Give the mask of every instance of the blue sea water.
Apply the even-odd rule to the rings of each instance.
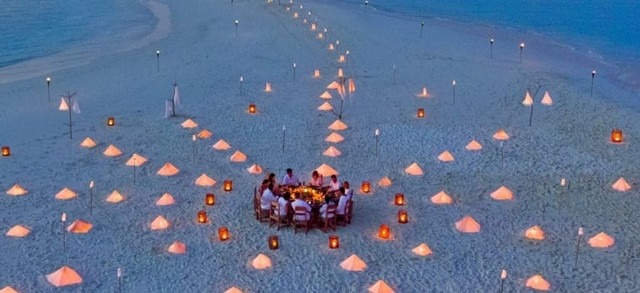
[[[35,58],[51,55],[82,44],[88,40],[102,37],[117,38],[120,32],[133,27],[148,26],[153,20],[153,14],[136,0],[66,0],[62,1],[48,0],[0,0],[0,67],[2,67]]]

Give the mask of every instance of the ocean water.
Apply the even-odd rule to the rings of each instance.
[[[2,41],[0,41],[0,67],[2,67],[35,58],[51,55],[82,44],[92,39],[117,40],[123,32],[131,29],[142,30],[151,30],[153,23],[153,14],[136,0],[66,0],[62,1],[46,0],[0,0],[0,34]]]

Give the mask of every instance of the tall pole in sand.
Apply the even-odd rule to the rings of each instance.
[[[494,40],[492,37],[490,40],[490,59],[492,59],[492,55],[493,49]]]
[[[455,105],[456,88],[456,82],[454,79],[452,83],[453,91],[453,104]]]
[[[523,50],[525,46],[525,44],[524,43],[520,43],[520,64],[522,64],[522,58]]]
[[[241,75],[239,79],[240,81],[240,95],[243,95],[243,76]]]
[[[62,227],[62,235],[63,249],[63,253],[66,253],[66,231],[65,227],[66,217],[66,213],[62,213],[61,217]]]
[[[238,36],[238,27],[239,21],[237,20],[235,20],[235,35],[237,39]]]
[[[365,0],[364,3],[364,9],[365,15],[367,13],[367,9],[366,9],[368,5],[368,0]]]
[[[46,81],[48,92],[48,100],[50,103],[50,87],[51,79],[52,78],[48,77],[47,76]]]
[[[160,54],[160,50],[158,50],[156,51],[157,63],[157,72],[159,72],[159,62]]]
[[[297,80],[296,79],[296,62],[293,62],[293,81]]]
[[[121,278],[122,280],[122,272],[120,267],[118,267],[117,270],[117,279],[118,283],[117,290],[118,288],[117,292],[120,293],[122,292],[121,287],[121,282],[122,284]]]
[[[575,262],[574,263],[574,268],[577,267],[578,259],[579,255],[579,251],[581,239],[583,234],[583,228],[581,227],[579,227],[578,232],[578,238],[576,250]]]
[[[378,155],[378,150],[379,136],[380,132],[378,128],[376,128],[374,133],[375,135],[375,152],[377,158]]]
[[[593,70],[591,76],[592,76],[591,83],[591,96],[593,96],[593,95],[594,79],[596,74],[596,70]]]
[[[285,149],[285,143],[286,129],[285,125],[283,125],[282,130],[282,149],[284,155]]]
[[[501,278],[500,293],[504,292],[503,291],[504,286],[504,282],[507,276],[507,274],[506,270],[502,270],[501,274]]]
[[[93,195],[94,181],[92,180],[89,185],[90,191],[90,202],[89,200],[90,215],[92,215],[93,197]]]
[[[423,31],[424,25],[424,21],[421,21],[420,37],[421,39],[423,36]]]

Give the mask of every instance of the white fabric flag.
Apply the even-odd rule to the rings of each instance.
[[[166,100],[165,103],[165,118],[169,118],[172,114],[173,111],[172,106],[172,102],[170,100]]]
[[[173,101],[176,108],[179,107],[181,107],[180,98],[177,84],[175,85],[174,86],[174,92]]]
[[[77,114],[80,114],[81,112],[79,107],[78,98],[76,97],[73,102],[72,110]]]

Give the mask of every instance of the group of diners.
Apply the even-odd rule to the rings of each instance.
[[[308,182],[302,181],[294,174],[291,168],[286,170],[286,174],[278,184],[275,179],[275,174],[270,173],[263,181],[254,198],[254,207],[256,211],[256,218],[261,221],[269,219],[278,220],[278,230],[281,222],[286,226],[292,224],[304,223],[307,229],[311,226],[325,226],[332,221],[334,230],[338,219],[346,225],[351,219],[353,192],[348,181],[340,183],[336,175],[332,175],[329,183],[325,185],[323,177],[314,170]],[[304,197],[302,190],[312,190],[315,198]]]

